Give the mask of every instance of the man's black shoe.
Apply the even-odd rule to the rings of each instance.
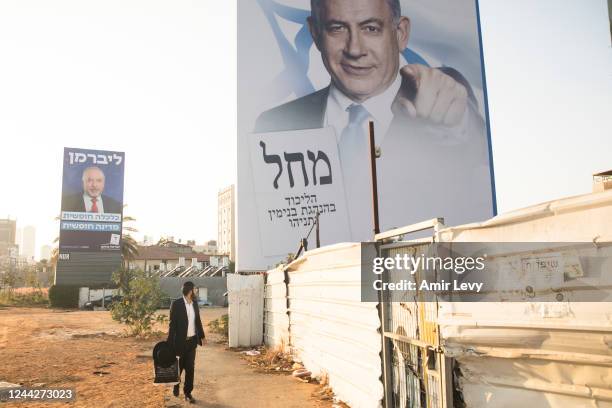
[[[173,391],[173,395],[176,397],[180,396],[179,395],[179,385],[181,384],[176,384],[175,386],[174,384]]]
[[[189,395],[185,395],[185,400],[192,404],[195,404],[196,400],[190,395],[192,394],[187,394]]]

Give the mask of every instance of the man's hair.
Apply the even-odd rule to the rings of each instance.
[[[190,281],[188,281],[183,283],[182,290],[183,295],[185,296],[191,291],[194,289],[194,283]]]
[[[95,166],[90,166],[85,169],[82,174],[82,180],[85,181],[85,176],[89,171],[96,170],[100,172],[105,179],[105,175],[104,173],[99,167]]]
[[[321,3],[326,0],[311,0],[311,17],[314,23],[314,25],[318,27],[320,21],[320,17]],[[391,10],[394,23],[398,23],[400,19],[401,15],[401,9],[400,0],[386,0],[387,3]]]

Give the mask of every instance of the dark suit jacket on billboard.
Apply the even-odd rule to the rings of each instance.
[[[65,196],[62,201],[62,211],[82,212],[86,212],[86,209],[83,197],[83,193]],[[119,202],[105,195],[102,195],[103,208],[105,213],[122,213],[122,206]]]
[[[170,307],[169,330],[167,341],[173,348],[177,356],[182,354],[185,349],[185,345],[187,337],[188,324],[188,320],[185,302],[182,296],[179,298],[174,300]],[[199,312],[199,308],[197,302],[194,302],[194,304],[197,343],[202,346],[202,340],[205,336]]]
[[[479,113],[473,90],[466,79],[455,69],[444,67],[439,69],[466,87],[469,99],[466,124],[460,138],[450,135],[442,125],[429,125],[403,118],[394,117],[380,147],[382,155],[377,161],[380,224],[382,231],[437,217],[444,217],[447,225],[455,225],[483,220],[493,215],[493,197],[489,166],[488,137],[484,120]],[[325,124],[325,114],[330,87],[320,90],[262,113],[256,121],[254,133],[263,133],[322,128]]]
[[[320,90],[262,113],[257,120],[255,128],[256,133],[311,129],[320,128],[324,126],[324,121],[328,95],[331,88],[327,87]],[[472,88],[466,78],[455,69],[448,67],[437,68],[466,87],[470,101],[476,103],[475,95]]]

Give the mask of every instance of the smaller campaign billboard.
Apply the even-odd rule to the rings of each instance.
[[[60,252],[119,252],[122,226],[124,170],[125,160],[125,154],[121,152],[94,150],[74,148],[64,148],[61,213],[60,222]]]

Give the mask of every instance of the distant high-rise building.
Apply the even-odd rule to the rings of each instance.
[[[9,219],[0,219],[0,265],[7,263],[10,264],[16,262],[16,258],[18,257],[18,246],[15,241],[16,237],[16,221]]]
[[[20,246],[20,253],[28,262],[32,261],[35,257],[36,231],[35,226],[25,226],[22,230],[21,242],[17,244]]]
[[[20,227],[16,228],[15,237],[14,243],[20,246],[22,245],[23,237],[23,228],[18,228]]]
[[[235,186],[233,185],[219,191],[218,196],[218,236],[217,245],[219,253],[229,255],[230,260],[234,261],[235,253]]]
[[[209,241],[202,245],[196,245],[192,246],[194,251],[199,252],[201,252],[205,254],[214,255],[218,254],[217,241],[213,240],[209,240]]]
[[[0,219],[0,243],[2,243],[14,245],[16,242],[16,221],[8,219]]]
[[[40,257],[41,261],[43,259],[49,260],[51,256],[51,250],[52,250],[51,246],[47,245],[43,245],[40,249]]]

